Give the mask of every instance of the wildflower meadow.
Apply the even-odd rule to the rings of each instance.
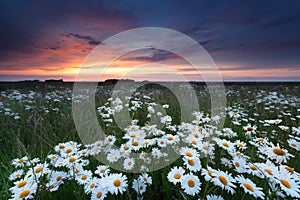
[[[122,94],[125,90],[115,90],[113,84],[99,83],[95,91],[95,108],[92,108],[105,137],[98,137],[97,133],[91,136],[88,121],[84,126],[84,130],[89,137],[90,143],[83,142],[74,123],[72,105],[76,107],[76,103],[84,103],[87,98],[83,95],[73,96],[73,83],[0,83],[0,121],[1,125],[0,136],[0,199],[199,199],[203,200],[240,199],[300,199],[300,163],[299,159],[300,143],[300,89],[298,83],[225,83],[226,103],[223,111],[216,115],[211,112],[211,97],[206,85],[201,83],[190,83],[197,96],[199,110],[190,113],[188,118],[182,119],[183,108],[188,107],[190,102],[185,101],[183,106],[169,89],[158,84],[150,83],[131,90],[132,95],[119,98],[112,95],[112,91]],[[176,83],[178,90],[187,91],[184,84]]]

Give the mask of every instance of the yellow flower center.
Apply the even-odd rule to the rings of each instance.
[[[28,183],[26,182],[28,181],[24,180],[20,182],[19,181],[18,188],[20,188],[26,185]]]
[[[188,160],[188,164],[192,166],[194,166],[194,164],[195,164],[193,160]]]
[[[103,173],[105,172],[105,169],[100,169],[100,172]]]
[[[222,142],[223,146],[227,147],[228,149],[229,145],[227,142],[223,142],[223,144]]]
[[[193,140],[192,143],[193,145],[197,145],[197,141]]]
[[[50,157],[53,159],[55,159],[57,157],[54,155]]]
[[[199,136],[196,132],[194,135],[195,138],[199,138]]]
[[[253,131],[253,128],[251,127],[247,127],[247,131]]]
[[[145,176],[143,179],[146,183],[148,180]]]
[[[59,176],[55,179],[58,181],[62,180],[62,176]]]
[[[42,169],[43,168],[39,167],[35,169],[35,173],[38,173],[42,171]]]
[[[188,183],[189,188],[190,187],[194,187],[195,186],[195,182],[193,180],[189,180]]]
[[[269,175],[273,175],[273,173],[271,169],[264,169]]]
[[[19,158],[18,163],[23,163],[24,161],[24,159],[20,159]]]
[[[228,183],[228,182],[225,176],[219,176],[219,179],[222,184],[226,186]]]
[[[76,157],[72,157],[69,159],[69,163],[70,162],[72,163],[76,161]]]
[[[135,138],[136,136],[136,134],[132,133],[131,132],[130,137]]]
[[[194,155],[190,152],[186,152],[186,156],[191,157]]]
[[[291,146],[296,147],[298,146],[294,143],[292,143]]]
[[[86,180],[87,178],[86,174],[85,176],[84,174],[81,178],[82,180]]]
[[[213,178],[214,178],[216,177],[212,175],[213,173],[213,171],[211,170],[207,173]]]
[[[287,166],[284,168],[287,170],[292,174],[294,174],[294,171],[291,167]]]
[[[133,144],[134,146],[138,146],[139,144],[139,142],[138,141],[134,141]]]
[[[181,177],[182,176],[178,173],[177,172],[174,176],[175,179],[180,179]]]
[[[243,144],[239,143],[238,145],[239,147],[243,147]]]
[[[139,189],[142,190],[143,190],[143,186],[140,186]]]
[[[95,187],[95,184],[93,183],[89,185],[91,186],[90,187],[91,189]]]
[[[264,138],[258,138],[258,140],[257,138],[258,142],[263,142],[264,140]]]
[[[240,166],[239,162],[236,162],[234,163],[236,167],[240,167]]]
[[[279,156],[284,156],[286,154],[281,148],[277,147],[276,146],[273,150],[274,153]]]
[[[72,149],[68,148],[67,150],[66,148],[66,153],[71,153],[72,151]]]
[[[30,190],[25,190],[21,192],[19,196],[21,198],[23,198],[27,196],[28,194],[29,196]]]
[[[113,183],[114,185],[114,186],[118,187],[122,184],[121,183],[120,179],[116,179],[116,181],[115,179]]]
[[[202,147],[204,148],[202,149],[208,150],[210,148],[206,145]]]
[[[288,188],[292,188],[291,187],[290,183],[286,180],[284,179],[282,179],[280,180],[283,185]]]
[[[19,173],[15,175],[15,178],[17,178],[21,175]]]
[[[249,167],[253,170],[257,170],[257,167],[253,165],[252,165]]]
[[[60,149],[64,149],[66,147],[64,145],[60,145],[59,147]]]
[[[254,191],[253,187],[249,184],[247,183],[242,184],[244,185],[244,187],[252,192],[254,192]]]
[[[98,192],[96,196],[97,198],[101,198],[102,196],[102,192]]]
[[[166,138],[170,141],[174,140],[173,139],[173,136],[169,136]]]

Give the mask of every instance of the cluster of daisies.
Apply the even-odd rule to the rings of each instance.
[[[89,163],[88,157],[90,152],[85,148],[81,148],[81,145],[75,142],[59,143],[55,148],[55,154],[48,155],[46,162],[41,162],[39,158],[29,159],[27,156],[13,160],[12,163],[16,170],[10,175],[9,179],[15,183],[10,189],[12,195],[12,199],[31,199],[41,191],[46,191],[50,192],[57,191],[61,185],[72,180],[83,187],[86,194],[90,195],[92,199],[104,199],[108,194],[115,195],[122,194],[128,189],[128,181],[127,176],[121,173],[111,173],[109,166],[105,165],[99,165],[94,171],[86,169]],[[146,190],[147,186],[152,184],[152,178],[146,173],[141,173],[138,178],[133,181],[132,188],[141,196]]]
[[[90,144],[83,146],[75,142],[60,143],[55,148],[55,154],[48,155],[47,160],[42,163],[39,158],[31,159],[25,157],[13,160],[13,165],[17,168],[9,177],[14,183],[10,190],[12,194],[12,199],[31,199],[41,191],[45,190],[50,192],[57,191],[61,185],[72,180],[82,186],[91,199],[103,199],[109,195],[123,194],[127,189],[133,189],[141,199],[151,184],[162,184],[160,183],[152,183],[152,178],[147,172],[152,171],[153,166],[157,166],[163,163],[173,163],[169,153],[174,152],[177,157],[176,163],[172,164],[166,178],[174,188],[180,189],[184,195],[197,197],[203,199],[224,199],[225,196],[243,193],[256,198],[264,199],[276,196],[283,198],[300,198],[300,174],[294,169],[300,149],[300,140],[299,113],[300,99],[296,97],[260,90],[254,95],[248,92],[248,97],[240,98],[240,90],[228,89],[226,94],[237,99],[219,116],[211,116],[203,112],[193,112],[194,120],[190,122],[173,123],[173,119],[165,110],[169,108],[168,103],[161,106],[151,101],[151,95],[138,94],[133,97],[125,97],[125,100],[111,98],[102,106],[97,109],[100,117],[113,134],[107,136]],[[128,126],[122,130],[114,130],[114,116],[125,109],[129,110],[133,118]],[[98,155],[103,154],[107,162],[93,170],[89,170],[89,157]],[[120,173],[111,173],[109,166],[118,166],[119,170],[129,172],[141,172],[130,184],[127,175]],[[142,124],[138,118],[134,118],[134,113],[142,110],[149,122]],[[226,117],[229,122],[226,127],[219,130],[218,125],[221,117]]]

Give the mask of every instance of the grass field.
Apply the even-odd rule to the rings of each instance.
[[[128,105],[115,99],[109,100],[113,86],[106,84],[99,85],[97,90],[95,111],[102,128],[108,136],[99,141],[87,146],[81,145],[81,139],[77,133],[72,114],[72,83],[0,83],[0,127],[0,198],[30,199],[88,199],[100,197],[99,192],[108,199],[214,199],[212,195],[218,195],[220,199],[253,199],[257,198],[268,199],[291,199],[300,198],[300,163],[299,159],[300,143],[300,83],[225,83],[227,104],[226,109],[219,117],[224,118],[225,122],[222,128],[218,122],[218,117],[210,115],[210,96],[204,84],[193,83],[199,103],[201,112],[194,114],[194,121],[183,123],[181,119],[181,110],[178,101],[170,90],[153,84],[140,88],[129,100]],[[122,163],[121,168],[127,166],[128,170],[125,172],[110,168],[110,172],[106,175],[97,172],[99,165],[105,165],[92,156],[98,152],[109,160],[115,158]],[[147,172],[147,163],[154,165],[166,161],[166,156],[162,152],[170,146],[181,156],[172,163],[156,171]],[[130,110],[130,116],[138,122],[129,122],[126,130],[117,126],[112,115],[121,114],[123,109]],[[142,158],[129,160],[133,152],[143,152],[152,154],[154,158]],[[135,167],[143,168],[145,173],[129,173],[135,162]],[[113,144],[121,148],[116,152],[110,152],[109,148]],[[176,145],[180,139],[187,146],[181,147]],[[84,97],[74,97],[79,101],[84,101]],[[130,133],[141,134],[134,138]],[[122,150],[127,145],[131,150]],[[114,180],[122,181],[120,186]],[[94,180],[95,186],[89,188]],[[136,138],[140,144],[135,145]],[[76,156],[76,161],[70,161]],[[209,137],[211,142],[206,142]]]

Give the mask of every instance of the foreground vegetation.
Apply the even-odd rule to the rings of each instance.
[[[180,105],[171,91],[158,85],[151,84],[136,91],[126,104],[124,99],[110,99],[113,85],[100,85],[97,90],[95,110],[98,114],[99,122],[108,136],[87,146],[82,145],[73,121],[72,108],[72,84],[64,83],[24,83],[1,84],[0,111],[1,122],[0,142],[1,150],[0,157],[1,199],[7,199],[13,196],[18,199],[33,197],[37,199],[91,199],[100,195],[109,199],[134,199],[138,198],[151,199],[202,199],[225,198],[242,199],[247,198],[292,199],[300,197],[299,153],[300,147],[300,94],[298,84],[279,84],[275,83],[265,84],[226,84],[227,108],[218,116],[210,116],[210,97],[204,84],[193,84],[197,92],[201,112],[193,113],[194,121],[181,121]],[[157,165],[169,158],[164,154],[170,146],[180,157],[170,164],[156,171],[148,171],[147,163]],[[113,116],[129,109],[132,120],[125,129],[118,127]],[[133,152],[149,153],[153,156],[135,159],[131,156]],[[101,163],[93,156],[102,152],[108,164]],[[109,167],[113,163],[115,158],[120,164],[122,171]],[[109,148],[113,144],[121,148],[112,152]],[[226,119],[222,128],[218,121],[219,117]],[[184,147],[175,145],[183,140]],[[130,173],[138,168],[141,173]],[[84,101],[80,96],[75,98]],[[121,181],[117,185],[116,180]]]

